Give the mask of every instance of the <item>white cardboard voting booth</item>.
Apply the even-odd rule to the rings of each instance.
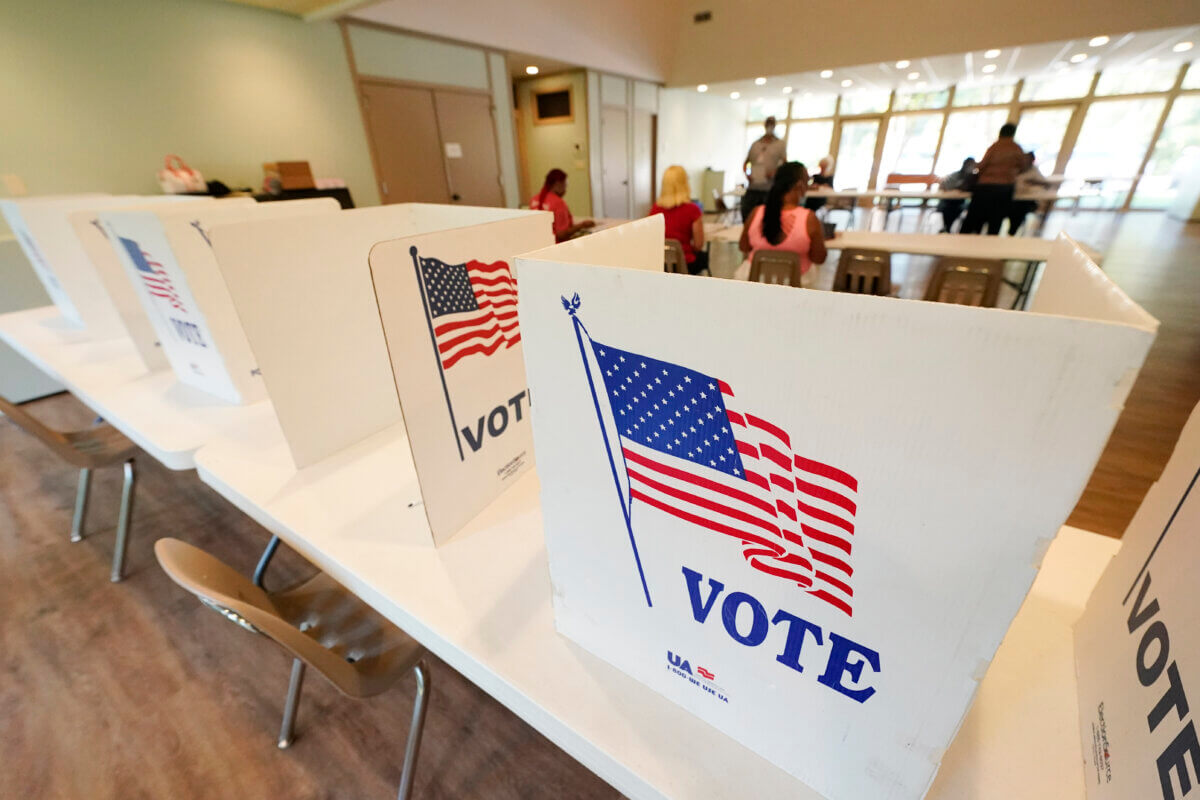
[[[213,224],[234,220],[263,220],[284,217],[308,218],[335,212],[341,207],[330,198],[257,204],[224,201],[191,208],[156,208],[144,210],[103,212],[98,216],[153,328],[164,353],[180,381],[232,404],[248,404],[266,398],[261,375],[215,262],[208,231]]]
[[[1200,597],[1195,576],[1200,551],[1200,407],[1196,407],[1159,481],[1152,487],[1124,534],[1121,549],[1102,576],[1074,630],[1086,793],[1093,800],[1136,798],[1174,800],[1200,792],[1200,743],[1196,723],[1200,700]]]
[[[517,313],[518,287],[512,275],[513,256],[553,244],[554,237],[544,212],[522,212],[510,218],[379,243],[371,250],[369,261],[379,313],[431,533],[438,544],[448,539],[524,473],[533,462],[527,389]]]
[[[108,339],[125,335],[125,329],[112,305],[103,301],[104,294],[97,275],[68,218],[71,213],[82,210],[92,211],[137,203],[158,202],[160,198],[83,194],[0,201],[0,208],[41,282],[64,318],[73,326],[86,329],[92,339]],[[163,198],[162,202],[179,202],[181,198]]]
[[[305,220],[276,220],[253,225],[231,224],[214,227],[211,236],[217,260],[258,363],[297,468],[308,466],[402,420],[401,412],[368,264],[370,249],[380,241],[526,216],[530,213],[505,209],[415,204],[398,204],[373,208],[355,209]]]
[[[686,708],[833,800],[920,797],[926,792],[1001,639],[1029,588],[1043,554],[1078,498],[1152,341],[1157,324],[1063,239],[1047,265],[1035,313],[971,308],[613,268],[618,263],[660,258],[661,242],[619,254],[613,250],[621,229],[572,244],[567,260],[556,246],[517,258],[523,336],[557,627],[561,633]],[[580,263],[593,245],[607,267]]]

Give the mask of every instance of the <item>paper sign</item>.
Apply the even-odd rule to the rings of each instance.
[[[1200,554],[1200,406],[1190,418],[1159,481],[1151,489],[1123,536],[1122,546],[1097,585],[1075,630],[1080,718],[1087,796],[1096,800],[1135,798],[1174,800],[1200,792],[1200,737],[1197,732],[1197,712],[1200,708],[1200,602],[1195,575]]]
[[[463,151],[460,143],[450,142],[445,143],[445,156],[449,159],[459,159],[463,157]]]
[[[561,262],[554,247],[518,258],[522,328],[557,628],[561,633],[694,713],[831,799],[918,798],[926,792],[1001,639],[1035,577],[1038,562],[1084,486],[1155,333],[1152,318],[1130,325],[1107,313],[1092,320],[833,293]],[[1117,302],[1127,299],[1099,272],[1086,276]],[[576,262],[591,243],[608,248],[604,231],[571,249]],[[661,259],[661,238],[641,257]]]
[[[542,215],[530,211],[511,219],[405,238],[376,245],[370,253],[371,272],[395,382],[409,437],[427,516],[436,543],[444,542],[525,472],[534,460],[529,422],[530,400],[526,385],[517,310],[517,286],[511,266],[514,255],[552,245],[555,238]]]

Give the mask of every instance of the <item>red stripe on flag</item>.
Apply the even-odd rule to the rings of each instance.
[[[852,617],[853,613],[849,604],[823,590],[810,591],[811,595],[825,601],[846,613],[847,615]]]
[[[854,532],[854,524],[823,510],[817,508],[804,503],[798,500],[797,507],[801,511],[814,519],[834,525],[843,529],[852,535]]]
[[[723,494],[731,498],[757,507],[769,514],[773,514],[773,508],[769,503],[752,495],[695,474],[650,459],[624,446],[621,450],[628,460],[672,478],[689,482],[699,487]]]
[[[740,530],[682,510],[662,502],[631,487],[630,496],[664,512],[688,522],[734,538],[740,541],[750,541],[768,549],[777,555],[782,555],[784,551],[782,546],[779,542],[770,540],[753,533]]]
[[[849,556],[851,552],[851,543],[841,538],[812,527],[805,524],[801,523],[801,530],[807,536],[830,546],[838,548],[842,550]]]
[[[816,577],[822,581],[845,593],[848,597],[853,597],[853,591],[851,587],[841,580],[818,569],[815,573]]]
[[[444,342],[439,342],[439,352],[445,353],[460,344],[475,338],[482,338],[487,339],[499,332],[499,327],[493,323],[491,327],[487,329],[478,329]]]
[[[790,449],[790,437],[787,432],[775,425],[751,414],[747,414],[746,417],[748,424],[768,432],[774,436]],[[789,470],[791,465],[788,464]]]
[[[845,562],[837,558],[819,550],[809,549],[813,559],[845,572],[848,577],[852,577],[853,573],[853,569]]]
[[[780,536],[779,527],[751,514],[707,499],[690,493],[678,488],[669,486],[644,475],[632,469],[627,469],[631,480],[635,480],[664,494],[734,520],[761,528],[771,535]]]
[[[798,479],[797,484],[798,490],[812,497],[840,506],[852,514],[856,514],[856,504],[844,496],[826,488]]]
[[[718,379],[718,385],[720,390],[722,394],[732,397],[735,396],[731,388],[728,384],[723,381]]]
[[[796,455],[795,464],[799,469],[819,475],[844,485],[857,493],[858,487],[858,481],[848,473],[823,463]]]
[[[457,352],[443,361],[443,368],[448,369],[464,357],[472,354],[481,353],[485,355],[489,355],[497,350],[501,345],[505,344],[505,340],[501,338],[490,345],[473,345]]]

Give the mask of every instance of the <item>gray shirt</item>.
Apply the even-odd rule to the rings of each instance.
[[[771,188],[775,172],[786,160],[786,146],[783,140],[778,138],[767,139],[763,137],[754,142],[749,149],[746,160],[751,166],[749,190],[767,191]]]

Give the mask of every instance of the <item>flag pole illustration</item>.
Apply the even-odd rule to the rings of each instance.
[[[410,248],[434,352],[437,357],[439,373],[460,459],[465,460],[462,444],[445,373],[461,361],[472,356],[487,357],[500,350],[514,347],[521,339],[517,318],[517,288],[509,264],[503,260],[490,263],[471,260],[461,264],[448,264],[436,258],[419,256],[416,245]]]
[[[853,568],[850,562],[857,510],[858,481],[851,473],[795,452],[788,431],[750,412],[727,382],[682,365],[594,341],[577,315],[581,302],[577,294],[561,302],[571,317],[610,466],[648,606],[650,595],[634,532],[633,501],[695,527],[730,538],[740,544],[745,561],[755,570],[787,581],[849,616],[853,616]],[[611,442],[597,389],[602,389],[618,434]],[[622,489],[621,473],[625,475],[628,497]],[[600,372],[593,376],[592,360]]]

